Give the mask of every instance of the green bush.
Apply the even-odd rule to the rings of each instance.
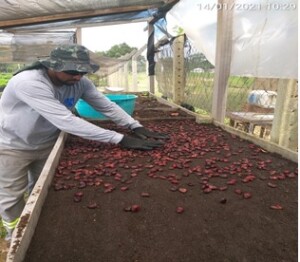
[[[0,73],[0,89],[3,90],[7,84],[7,82],[11,79],[12,75],[11,73]]]

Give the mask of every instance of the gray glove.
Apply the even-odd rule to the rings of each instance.
[[[159,141],[155,141],[145,140],[128,136],[125,135],[119,144],[123,147],[125,148],[132,149],[147,150],[151,150],[158,147],[161,147],[164,143]]]
[[[169,139],[169,137],[168,135],[163,133],[155,132],[149,130],[144,127],[138,127],[134,129],[133,130],[134,134],[138,137],[142,139],[150,138],[163,139]]]

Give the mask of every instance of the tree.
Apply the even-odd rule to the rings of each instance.
[[[129,44],[123,43],[122,44],[118,44],[111,47],[108,51],[100,52],[95,52],[97,53],[104,56],[109,57],[115,58],[119,58],[127,54],[132,52],[133,50],[137,50],[137,48],[135,47],[131,47],[127,45]]]
[[[126,43],[123,43],[112,46],[108,51],[104,51],[96,52],[98,54],[107,57],[115,58],[119,58],[125,55],[130,53],[134,50],[139,50],[135,47],[131,47],[127,44]],[[145,57],[140,55],[137,59],[137,71],[140,72],[144,72],[146,69],[146,62]],[[131,61],[129,61],[129,71],[131,71]]]
[[[196,68],[202,68],[204,70],[208,70],[214,68],[214,66],[208,61],[204,55],[205,54],[199,53],[195,53],[197,54],[193,54],[188,57],[189,69],[190,70],[192,70]]]

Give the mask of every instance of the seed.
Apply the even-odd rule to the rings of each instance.
[[[242,194],[242,190],[240,189],[235,189],[234,191],[236,194],[241,195]]]
[[[223,191],[227,190],[228,187],[226,186],[223,186],[219,187],[220,192],[221,191]]]
[[[252,197],[252,194],[249,192],[245,192],[244,194],[243,192],[243,197],[246,199],[248,199]]]
[[[80,197],[74,196],[73,199],[74,202],[77,203],[81,202],[82,198]]]
[[[178,188],[174,186],[170,188],[170,191],[174,192],[178,190]]]
[[[131,206],[131,210],[132,212],[136,212],[140,211],[140,206],[135,204]]]
[[[204,189],[203,192],[205,193],[209,193],[213,190],[212,189],[208,187]]]
[[[78,191],[80,192],[75,192],[74,195],[75,197],[79,197],[80,198],[84,196],[82,195],[84,195],[82,191]]]
[[[113,188],[108,188],[104,190],[104,193],[110,193],[115,189]]]
[[[277,186],[277,185],[270,182],[266,184],[268,185],[268,186],[272,188],[276,188]]]
[[[129,212],[131,212],[131,206],[127,206],[129,207],[125,207],[124,210],[124,211]]]
[[[77,187],[79,188],[77,189],[82,189],[86,187],[86,183],[82,181],[81,181]]]
[[[146,192],[142,192],[141,195],[143,197],[150,197],[150,194]]]
[[[98,207],[97,203],[95,202],[90,202],[88,206],[87,207],[87,208],[92,209],[94,209]]]
[[[277,210],[281,210],[284,208],[279,204],[274,204],[269,207],[272,209]]]
[[[232,179],[228,181],[227,184],[230,185],[235,185],[237,181],[236,179]]]
[[[54,187],[55,191],[58,191],[64,189],[64,186],[61,184],[56,184]]]
[[[178,191],[182,193],[186,193],[188,190],[185,188],[179,188]]]
[[[180,206],[179,205],[176,209],[176,211],[179,215],[180,214],[184,212],[184,208]]]

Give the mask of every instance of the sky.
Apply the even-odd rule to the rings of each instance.
[[[132,23],[109,26],[109,25],[105,26],[85,28],[82,28],[82,44],[92,51],[96,52],[97,51],[106,51],[110,49],[114,45],[121,44],[125,42],[131,47],[141,48],[145,44],[147,43],[148,31],[143,31],[147,26],[147,22],[141,22],[137,23]]]

